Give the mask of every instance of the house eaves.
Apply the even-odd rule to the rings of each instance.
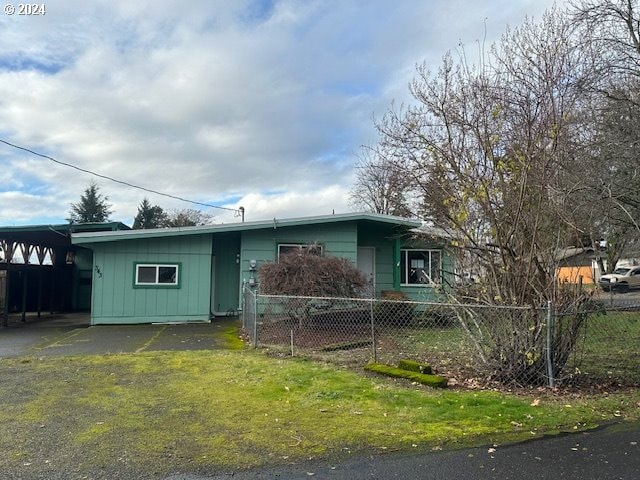
[[[191,227],[183,227],[104,232],[78,233],[72,233],[72,243],[77,245],[106,242],[184,236],[231,232],[240,232],[245,231],[311,225],[316,225],[357,221],[367,221],[395,225],[410,228],[416,228],[422,225],[422,221],[386,215],[370,213],[347,213],[319,216],[265,220],[252,222],[211,225]]]

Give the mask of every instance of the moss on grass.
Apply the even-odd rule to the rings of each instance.
[[[371,363],[364,367],[366,370],[377,373],[397,378],[404,378],[425,385],[436,388],[447,388],[447,379],[437,375],[427,374],[401,368],[398,368],[387,365],[375,363]]]
[[[228,327],[223,333],[224,343],[224,347],[230,350],[242,350],[245,345],[240,335],[237,327]]]
[[[405,359],[398,362],[398,368],[409,371],[425,374],[432,374],[432,367],[429,365],[420,363],[416,361],[410,360]]]

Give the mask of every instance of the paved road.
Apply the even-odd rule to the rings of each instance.
[[[595,298],[603,302],[606,307],[622,308],[624,309],[631,308],[636,310],[640,310],[640,289],[635,289],[627,293],[611,292],[604,292],[598,289],[595,294]]]
[[[411,455],[396,455],[392,454],[350,459],[337,463],[313,462],[263,470],[229,472],[212,476],[172,475],[165,480],[293,480],[313,478],[335,480],[373,480],[392,479],[415,480],[438,479],[473,480],[479,479],[522,480],[614,480],[640,480],[640,424],[620,424],[587,432],[551,437],[504,447],[489,447]]]

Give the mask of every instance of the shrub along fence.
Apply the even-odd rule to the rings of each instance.
[[[431,365],[438,374],[448,377],[450,384],[484,386],[494,383],[517,386],[595,385],[640,385],[640,304],[637,309],[627,306],[622,311],[613,306],[582,311],[556,312],[550,304],[542,308],[508,307],[446,303],[413,302],[383,299],[299,297],[256,294],[247,288],[244,293],[243,327],[252,345],[274,349],[290,355],[307,356],[354,366],[361,366],[374,362],[394,365],[407,359]]]

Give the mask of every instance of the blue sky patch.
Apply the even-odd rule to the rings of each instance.
[[[11,71],[37,71],[49,75],[54,75],[66,67],[62,62],[43,62],[29,57],[11,56],[0,57],[0,70]]]

